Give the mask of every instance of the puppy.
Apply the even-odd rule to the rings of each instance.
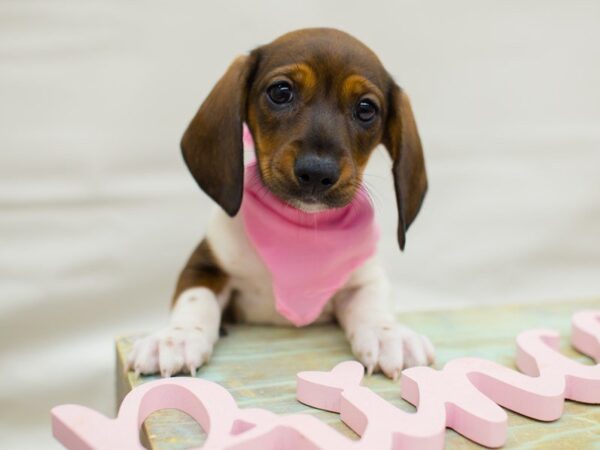
[[[379,371],[396,380],[404,367],[431,364],[435,350],[428,339],[397,323],[385,273],[372,256],[370,242],[376,234],[370,223],[369,209],[353,206],[362,197],[361,178],[370,155],[380,142],[391,155],[398,214],[397,236],[400,248],[404,249],[406,232],[418,213],[427,189],[427,178],[420,139],[408,98],[369,48],[348,34],[334,29],[303,29],[285,35],[236,59],[211,91],[187,129],[181,143],[184,160],[199,186],[221,207],[213,213],[204,240],[196,247],[181,273],[175,290],[169,326],[136,342],[128,360],[129,368],[144,374],[160,372],[165,378],[182,371],[194,375],[197,369],[209,361],[219,334],[222,313],[228,308],[236,320],[254,324],[301,325],[338,320],[356,357],[369,372]],[[260,204],[263,195],[289,213],[301,215],[342,214],[345,221],[356,207],[364,209],[367,219],[357,226],[357,239],[339,241],[335,223],[320,242],[321,225],[313,228],[309,236],[317,236],[312,244],[285,238],[273,220],[261,213],[243,215],[251,173],[255,173],[253,195]],[[257,163],[244,184],[243,131],[246,122],[254,141]],[[282,292],[292,296],[298,287],[313,285],[317,283],[314,306],[309,293],[294,297],[286,310]],[[294,308],[304,308],[308,303],[310,311],[303,316],[294,316]],[[339,245],[321,251],[329,242],[343,242]],[[281,249],[292,254],[271,257]],[[302,223],[294,232],[304,232]],[[296,284],[285,284],[291,276]],[[279,274],[282,264],[288,272]],[[295,251],[303,255],[298,262]],[[337,255],[329,262],[329,253]]]

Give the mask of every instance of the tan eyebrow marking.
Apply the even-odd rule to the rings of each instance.
[[[317,84],[317,77],[315,72],[307,63],[297,63],[280,67],[275,69],[266,76],[265,79],[272,80],[278,76],[282,76],[287,77],[302,89],[308,97],[313,94]]]
[[[383,94],[379,88],[365,77],[355,74],[354,74],[347,77],[343,82],[341,88],[341,96],[344,100],[348,101],[352,99],[355,99],[361,95],[370,94],[374,95],[380,107],[383,103]]]

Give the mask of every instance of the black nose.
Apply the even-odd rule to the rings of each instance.
[[[298,156],[294,166],[295,175],[302,189],[314,193],[320,193],[326,191],[336,183],[339,178],[339,169],[338,165],[333,159],[326,157],[322,157],[312,154]]]

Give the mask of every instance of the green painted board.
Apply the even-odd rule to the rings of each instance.
[[[198,376],[218,383],[228,389],[240,407],[260,407],[279,414],[297,413],[302,412],[314,415],[341,432],[356,437],[339,419],[337,414],[311,409],[295,400],[295,374],[303,370],[329,370],[337,363],[352,358],[348,343],[339,328],[334,325],[313,326],[301,329],[239,325],[231,325],[227,327],[228,336],[220,339],[211,362],[199,371]],[[575,352],[568,344],[571,316],[577,309],[600,308],[599,300],[553,304],[492,307],[404,314],[399,318],[403,323],[430,337],[436,347],[438,368],[451,359],[466,356],[482,357],[514,368],[515,336],[524,329],[540,327],[556,329],[563,335],[562,347],[565,353],[576,360],[591,363],[589,359]],[[506,449],[560,449],[569,450],[600,449],[600,407],[567,402],[564,416],[554,423],[541,423],[509,412],[509,432]],[[147,447],[156,450],[182,450],[203,444],[203,433],[199,426],[185,414],[174,410],[165,410],[154,413],[146,420],[142,436]],[[117,339],[117,392],[119,400],[133,387],[157,378],[152,376],[136,378],[131,374],[123,375],[123,361],[136,337],[130,336]],[[364,384],[398,407],[408,411],[414,411],[413,407],[401,399],[399,385],[380,375],[365,378]],[[483,448],[448,429],[446,444],[447,449],[470,449]]]

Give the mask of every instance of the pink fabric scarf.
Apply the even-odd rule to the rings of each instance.
[[[345,284],[353,271],[374,254],[379,233],[375,223],[373,207],[365,191],[361,189],[350,204],[342,208],[310,213],[299,210],[280,200],[268,191],[262,182],[255,162],[246,167],[245,178],[245,188],[241,211],[247,234],[252,244],[272,275],[273,292],[276,300],[276,308],[279,313],[298,327],[310,324],[317,319],[325,306],[339,288]]]

